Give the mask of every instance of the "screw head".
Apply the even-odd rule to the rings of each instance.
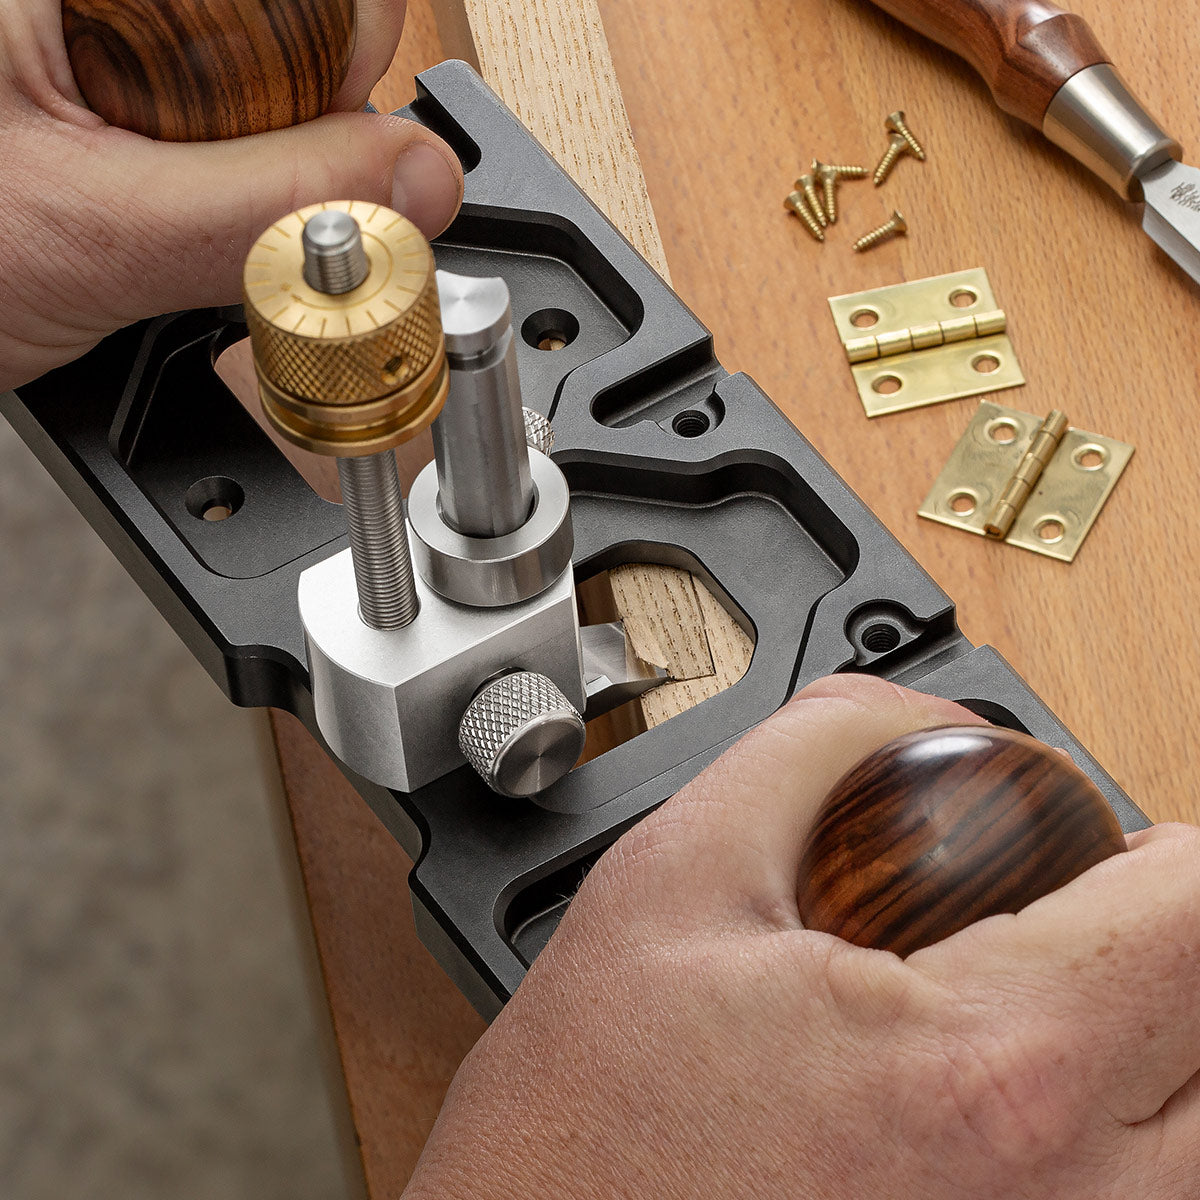
[[[898,232],[907,232],[907,224],[905,218],[899,210],[894,210],[892,215],[891,222],[894,229]]]

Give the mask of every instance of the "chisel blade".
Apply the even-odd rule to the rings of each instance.
[[[1200,170],[1172,160],[1140,177],[1145,197],[1143,226],[1146,233],[1196,281],[1200,284]]]

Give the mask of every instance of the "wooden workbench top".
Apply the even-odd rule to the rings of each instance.
[[[602,0],[600,5],[675,287],[713,332],[724,365],[749,372],[955,600],[966,635],[997,647],[1154,819],[1199,818],[1191,723],[1200,704],[1197,400],[1200,393],[1200,291],[1140,232],[1138,215],[1032,131],[995,109],[983,84],[960,63],[858,0]],[[863,415],[825,301],[831,295],[978,266],[988,270],[1029,385],[998,400],[1036,414],[1062,407],[1075,425],[1134,443],[1136,455],[1074,565],[1064,564],[919,520],[915,511],[976,407],[972,399],[867,422]],[[279,723],[281,757],[355,1124],[372,1196],[398,1195],[456,1063],[483,1027],[413,939],[403,889],[405,858],[293,722]],[[1192,85],[1192,64],[1200,59],[1200,18],[1165,0],[1129,5],[1076,2],[1143,101],[1193,154],[1200,150],[1200,95]],[[792,181],[812,157],[873,165],[886,144],[884,116],[900,107],[929,152],[927,164],[903,160],[884,189],[857,182],[841,187],[842,220],[820,246],[781,207]],[[412,0],[405,44],[375,102],[392,108],[411,98],[413,74],[443,57],[428,0]],[[866,255],[852,254],[851,241],[899,206],[909,219],[909,236]]]

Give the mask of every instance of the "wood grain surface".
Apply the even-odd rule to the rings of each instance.
[[[818,814],[802,853],[797,888],[800,915],[806,927],[834,934],[854,943],[904,955],[935,943],[985,917],[1016,912],[1065,885],[1092,866],[1125,850],[1125,840],[1115,815],[1091,780],[1070,759],[1031,737],[1005,729],[974,726],[915,732],[889,742],[848,773],[835,787]]]
[[[711,329],[724,365],[749,372],[958,603],[960,623],[974,641],[996,645],[1153,819],[1200,817],[1191,721],[1200,704],[1200,625],[1194,593],[1200,574],[1194,399],[1200,392],[1200,294],[1138,230],[1137,213],[1029,129],[998,112],[972,69],[860,0],[601,0],[600,6],[676,289]],[[973,400],[866,421],[825,301],[827,296],[975,266],[987,267],[1029,383],[999,398],[1032,413],[1063,407],[1076,425],[1131,441],[1138,451],[1075,563],[1070,566],[917,519],[916,510],[970,417]],[[371,1195],[394,1198],[406,1179],[456,1062],[483,1027],[414,940],[404,887],[406,860],[298,726],[287,720],[280,741],[315,926]],[[1200,59],[1200,20],[1163,0],[1128,7],[1080,0],[1076,6],[1148,106],[1194,152],[1200,137],[1200,100],[1191,84],[1191,64]],[[841,218],[822,247],[781,206],[792,181],[812,157],[871,165],[886,146],[885,115],[901,107],[930,155],[926,164],[903,158],[883,189],[849,181],[840,188]],[[428,0],[411,0],[407,40],[375,103],[392,108],[412,97],[411,75],[443,57]],[[850,242],[898,205],[909,219],[909,235],[867,254],[853,255]]]
[[[355,39],[355,0],[134,0],[65,0],[63,7],[64,32],[72,69],[88,105],[112,124],[167,142],[215,140],[288,127],[326,113],[346,76]]]
[[[880,7],[969,62],[980,73],[1001,108],[1040,130],[1045,110],[1061,85],[1082,68],[1110,60],[1085,20],[1040,0],[874,0]]]

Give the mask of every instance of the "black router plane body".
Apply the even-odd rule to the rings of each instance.
[[[841,670],[869,672],[962,703],[991,720],[1066,749],[1102,792],[1128,831],[1147,824],[1139,811],[995,650],[972,646],[956,626],[954,605],[748,377],[722,369],[708,332],[468,67],[448,62],[423,74],[409,115],[445,138],[465,162],[467,191],[460,216],[435,246],[438,267],[464,275],[501,276],[510,291],[524,402],[553,421],[555,458],[570,484],[577,580],[625,562],[651,562],[690,569],[721,600],[757,643],[748,674],[723,693],[573,771],[534,801],[503,800],[466,765],[412,793],[393,792],[345,773],[416,863],[410,885],[419,934],[480,1013],[495,1016],[546,941],[586,871],[609,844],[811,680]],[[247,334],[240,309],[184,312],[143,323],[111,337],[86,357],[2,398],[4,413],[229,697],[238,705],[286,708],[317,733],[296,596],[300,572],[346,548],[342,509],[317,497],[213,371],[216,357]],[[228,521],[200,520],[204,507],[217,501],[235,511]],[[536,347],[551,328],[569,343],[552,353]]]

